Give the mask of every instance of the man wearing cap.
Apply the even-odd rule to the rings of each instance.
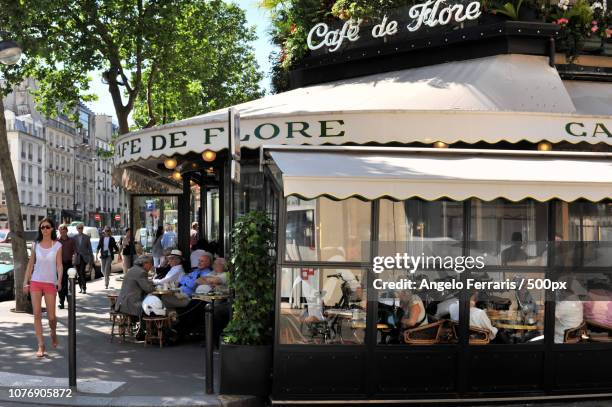
[[[136,260],[134,266],[130,268],[124,277],[123,284],[115,305],[115,310],[127,314],[140,317],[142,310],[142,301],[144,297],[155,289],[154,285],[148,280],[147,275],[149,271],[153,268],[153,258],[147,255],[143,255]]]
[[[183,267],[181,263],[182,259],[182,252],[177,249],[173,249],[170,253],[168,257],[168,261],[171,267],[165,277],[160,279],[154,279],[153,283],[157,285],[170,284],[174,283],[178,285],[178,282],[185,273]]]

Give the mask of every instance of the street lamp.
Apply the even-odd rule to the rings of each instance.
[[[0,43],[0,63],[7,65],[13,65],[17,63],[20,59],[22,55],[22,50],[18,43],[14,41],[10,40],[2,40]],[[3,36],[7,34],[4,32],[0,32]]]

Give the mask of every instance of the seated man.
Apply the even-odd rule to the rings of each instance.
[[[135,262],[134,266],[130,268],[124,277],[123,284],[115,305],[115,310],[130,315],[140,317],[142,312],[142,301],[144,297],[155,289],[152,283],[147,279],[147,274],[153,267],[153,257],[145,255],[139,257]]]
[[[194,293],[198,284],[198,279],[211,273],[211,268],[212,256],[210,253],[202,251],[203,254],[199,257],[198,261],[195,268],[193,268],[191,272],[185,275],[179,279],[179,286],[182,292],[191,297]]]
[[[556,302],[555,313],[555,326],[554,343],[564,343],[566,330],[579,327],[584,322],[583,313],[583,307],[582,302],[578,300],[576,296],[569,294],[565,296],[564,295],[562,300]]]
[[[498,332],[497,328],[493,326],[490,319],[484,310],[476,307],[476,303],[478,299],[478,293],[473,293],[470,299],[470,317],[469,326],[484,329],[489,331],[489,339],[493,340],[496,336]],[[459,321],[459,302],[457,301],[449,305],[450,318],[455,321]]]
[[[174,284],[178,284],[179,279],[185,274],[182,264],[182,254],[181,250],[173,249],[167,257],[171,268],[163,278],[159,279],[154,279],[152,284],[158,285],[162,285],[166,284],[170,285]]]

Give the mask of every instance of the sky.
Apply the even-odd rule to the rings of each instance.
[[[268,92],[270,91],[270,77],[269,72],[271,67],[268,58],[274,48],[267,31],[271,28],[267,11],[260,8],[258,4],[260,0],[239,0],[233,2],[240,5],[246,12],[247,21],[249,26],[255,26],[258,39],[253,45],[259,67],[264,74],[264,78],[260,83],[261,87]],[[98,100],[87,104],[96,114],[104,114],[113,116],[116,123],[116,117],[113,105],[107,86],[101,82],[101,72],[91,72],[90,75],[92,79],[90,83],[90,91],[98,95]]]

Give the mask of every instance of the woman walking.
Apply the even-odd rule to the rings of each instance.
[[[128,227],[125,231],[125,235],[121,242],[121,253],[123,261],[123,270],[124,276],[127,272],[133,265],[134,256],[136,255],[136,249],[134,239],[130,228]]]
[[[158,226],[152,248],[152,254],[154,262],[154,268],[157,269],[161,263],[161,259],[164,255],[164,249],[161,242],[164,234],[164,229],[162,225]]]
[[[35,332],[38,343],[37,357],[43,357],[45,353],[45,346],[42,323],[42,298],[44,295],[53,348],[58,347],[56,328],[57,323],[55,306],[57,291],[61,288],[63,272],[62,255],[62,244],[58,241],[54,223],[51,219],[45,218],[39,222],[38,233],[26,271],[23,289],[24,294],[30,293],[33,307]]]

